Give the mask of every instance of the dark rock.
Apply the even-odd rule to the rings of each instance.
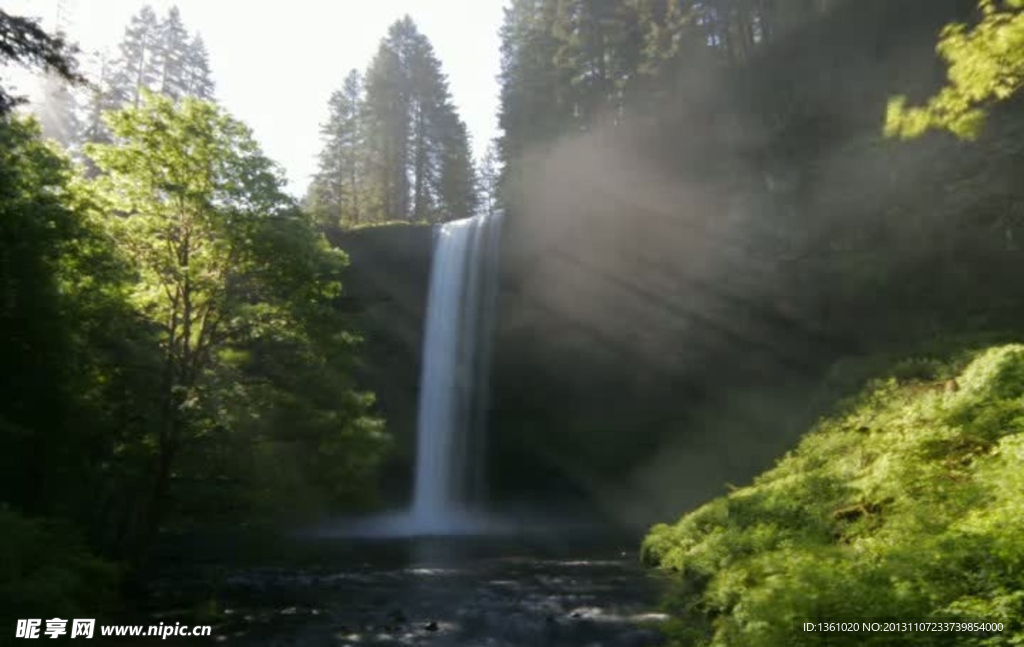
[[[429,621],[431,622],[426,623],[423,628],[427,631],[431,632],[435,632],[439,630],[438,622],[434,621]]]

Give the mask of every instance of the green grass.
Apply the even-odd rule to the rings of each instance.
[[[924,359],[896,363],[888,377],[874,380],[834,416],[821,420],[796,448],[751,484],[702,506],[673,525],[655,525],[642,546],[644,563],[674,574],[666,605],[675,618],[665,627],[675,645],[757,646],[828,645],[1024,645],[1024,345],[1001,345],[970,353],[951,361]],[[1004,632],[990,637],[943,633],[806,633],[802,622],[883,620],[918,621],[934,619],[1003,622]]]

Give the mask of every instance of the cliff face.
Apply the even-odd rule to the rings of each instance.
[[[397,447],[381,487],[387,499],[395,503],[402,502],[409,496],[415,447],[415,428],[423,328],[425,318],[434,232],[430,225],[398,224],[327,232],[330,241],[350,256],[344,288],[346,306],[352,313],[354,328],[364,337],[356,376],[360,386],[376,393],[379,412],[387,419],[388,429],[395,438]]]
[[[735,444],[746,441],[722,429],[750,423],[743,415],[723,414],[712,420],[704,414],[724,380],[741,387],[743,380],[781,364],[774,350],[730,320],[737,308],[697,290],[670,253],[687,242],[677,236],[641,241],[642,227],[624,238],[616,220],[578,205],[560,205],[564,213],[589,213],[587,223],[561,219],[569,230],[544,225],[542,214],[554,214],[555,205],[537,205],[536,215],[507,220],[503,233],[498,313],[487,434],[486,478],[492,502],[532,506],[557,504],[592,507],[628,522],[645,522],[683,504],[717,494],[724,474],[739,478],[763,466],[762,452],[737,451]],[[357,375],[361,386],[374,391],[398,445],[382,487],[389,502],[399,505],[411,494],[422,339],[434,238],[430,225],[395,225],[329,233],[332,242],[350,255],[344,302],[364,340]],[[779,402],[791,391],[792,371],[777,376]],[[722,363],[734,365],[739,355],[746,357],[739,371],[720,371]],[[773,405],[763,398],[744,407],[763,407],[766,420]],[[657,256],[643,259],[633,253],[639,244]],[[676,493],[652,495],[670,481]],[[769,438],[771,423],[756,428]],[[722,403],[722,410],[735,411],[735,403]],[[608,202],[606,216],[621,205]],[[696,256],[688,256],[684,264],[698,263]]]
[[[793,442],[792,419],[810,414],[808,389],[842,345],[779,300],[787,279],[778,262],[745,246],[746,213],[735,195],[710,185],[689,185],[664,179],[663,172],[629,151],[627,142],[593,136],[566,143],[544,157],[524,164],[516,203],[503,231],[502,267],[490,427],[491,458],[488,470],[494,498],[545,501],[555,493],[571,495],[619,521],[640,524],[677,512],[721,492],[723,481],[742,482],[766,466]]]

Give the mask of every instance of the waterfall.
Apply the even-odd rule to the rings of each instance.
[[[415,477],[411,508],[342,521],[340,526],[325,524],[309,532],[319,536],[338,535],[372,537],[400,537],[428,535],[492,533],[506,531],[513,527],[482,509],[485,425],[494,319],[496,313],[500,216],[479,216],[440,224],[435,229],[435,245],[431,269],[423,344],[418,408]]]
[[[417,425],[417,448],[411,522],[418,531],[432,533],[454,532],[471,529],[483,490],[483,415],[485,411],[496,295],[497,261],[500,220],[494,217],[477,216],[442,224],[436,231],[436,241],[431,271],[423,346]]]

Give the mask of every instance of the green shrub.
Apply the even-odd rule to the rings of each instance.
[[[665,626],[675,645],[754,646],[813,645],[1024,645],[1024,345],[1004,345],[977,352],[969,362],[908,361],[896,364],[890,377],[874,381],[837,414],[821,421],[796,448],[750,485],[695,510],[673,525],[655,525],[643,544],[643,562],[675,573],[679,584],[667,595],[666,606],[676,619]],[[813,633],[804,631],[801,623],[825,621],[919,621],[939,619],[1005,623],[1004,632],[989,637],[947,633]]]
[[[118,573],[114,565],[91,554],[71,524],[56,520],[29,519],[0,505],[0,599],[3,603],[0,613],[0,626],[12,627],[16,618],[97,618],[114,604]]]

